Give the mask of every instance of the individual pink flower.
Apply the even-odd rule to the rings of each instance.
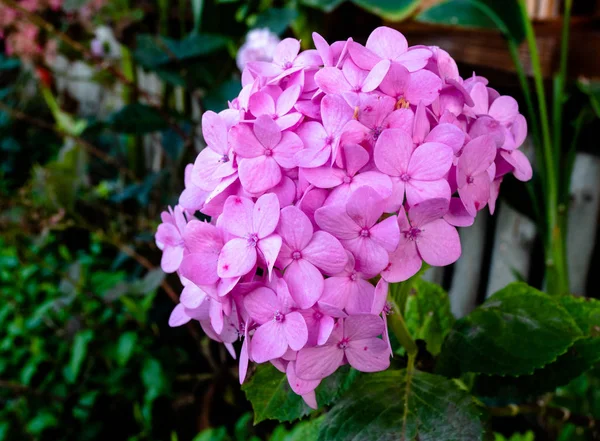
[[[246,198],[233,196],[228,198],[223,209],[223,213],[217,221],[217,226],[221,228],[234,237],[225,244],[219,255],[217,273],[220,278],[230,278],[242,276],[248,273],[255,267],[259,255],[261,256],[270,274],[280,250],[282,241],[280,236],[273,233],[279,221],[280,211],[279,201],[273,193],[261,196],[255,203]]]
[[[297,165],[294,157],[303,147],[302,141],[295,133],[287,131],[282,132],[279,126],[269,116],[263,115],[257,118],[253,125],[253,129],[247,124],[239,124],[231,129],[231,136],[235,151],[238,156],[238,171],[240,180],[245,190],[251,193],[261,193],[274,187],[282,180],[282,168],[291,168]]]
[[[438,76],[431,72],[426,70],[421,70],[411,73],[403,66],[397,63],[393,63],[390,67],[385,77],[379,84],[379,89],[384,93],[397,101],[397,106],[422,103],[424,105],[429,105],[437,98],[442,87],[442,81]]]
[[[461,253],[460,239],[455,228],[442,218],[448,210],[448,200],[442,199],[430,199],[411,207],[408,211],[408,217],[403,207],[399,212],[398,221],[400,232],[400,238],[398,246],[394,252],[389,255],[389,266],[382,271],[381,275],[388,282],[393,283],[406,280],[418,272],[424,261],[432,266],[443,266],[448,265],[456,261]]]
[[[300,378],[306,380],[317,380],[327,377],[337,370],[339,366],[348,363],[354,368],[363,372],[375,372],[387,369],[390,365],[388,347],[384,340],[378,337],[384,332],[384,325],[382,319],[376,315],[365,314],[349,316],[345,319],[340,319],[325,345],[321,346],[305,348],[298,353],[296,361],[296,375]]]
[[[192,179],[193,169],[193,164],[188,164],[185,169],[184,176],[185,189],[184,189],[179,198],[179,205],[190,213],[202,210],[210,192],[202,189],[194,184]]]
[[[363,130],[367,133],[369,141],[374,145],[377,140],[383,131],[391,128],[400,129],[407,133],[412,130],[414,114],[412,110],[407,108],[400,108],[396,109],[396,103],[394,99],[385,95],[362,95],[356,107],[358,108],[358,121],[364,126]],[[355,125],[351,128],[355,130],[360,130],[360,125]]]
[[[292,86],[281,92],[275,101],[269,93],[261,91],[254,93],[249,100],[249,111],[256,117],[266,115],[272,118],[277,124],[281,130],[287,129],[297,124],[302,118],[302,114],[298,112],[290,112],[298,100],[301,90],[301,86]]]
[[[346,315],[341,309],[327,308],[322,308],[315,304],[312,308],[300,311],[304,318],[308,328],[308,337],[307,346],[313,346],[325,344],[334,328],[336,317],[345,317]]]
[[[303,309],[313,306],[322,294],[324,282],[322,273],[329,275],[339,273],[344,267],[347,261],[346,252],[338,240],[330,234],[324,231],[314,232],[309,218],[297,207],[285,207],[281,212],[277,233],[281,236],[283,242],[277,260],[278,268],[285,269],[284,278],[288,285],[293,299]]]
[[[254,62],[258,61],[267,62],[272,62],[276,48],[280,41],[276,34],[272,33],[267,27],[263,29],[252,29],[246,36],[245,41],[238,51],[236,58],[236,63],[240,71],[243,71],[246,66],[249,62]]]
[[[337,237],[345,248],[352,252],[356,261],[356,269],[368,276],[372,276],[378,273],[388,265],[388,253],[395,249],[399,239],[399,233],[396,216],[389,216],[381,222],[377,222],[383,213],[384,205],[384,200],[376,191],[369,187],[361,187],[352,194],[345,205],[328,205],[319,209],[315,213],[315,219],[319,227]]]
[[[161,262],[161,267],[165,273],[171,273],[177,271],[183,258],[185,248],[184,246],[183,235],[186,228],[187,221],[183,212],[182,207],[176,206],[174,210],[169,207],[169,211],[161,213],[161,218],[163,223],[159,225],[155,237],[157,247],[163,251]]]
[[[390,62],[387,60],[381,60],[369,71],[362,70],[348,58],[344,63],[341,70],[336,67],[326,67],[317,72],[315,76],[315,80],[320,89],[324,92],[330,94],[357,93],[364,93],[373,91],[380,85],[387,73],[390,67]]]
[[[493,137],[489,135],[485,135],[474,139],[465,146],[458,161],[457,172],[457,178],[458,192],[463,203],[469,214],[475,216],[477,212],[485,206],[490,196],[490,184],[492,180],[487,171],[489,167],[493,164],[496,157],[496,146]]]
[[[254,361],[260,363],[284,356],[289,347],[296,352],[305,346],[308,338],[308,330],[302,314],[292,309],[291,299],[284,282],[280,280],[279,285],[276,292],[266,287],[259,288],[247,295],[244,299],[244,305],[249,315],[260,325],[255,331],[251,341],[251,350]]]
[[[307,405],[313,409],[317,409],[318,405],[316,399],[315,389],[320,384],[321,380],[306,380],[299,378],[296,374],[295,361],[290,361],[287,366],[286,373],[289,385],[296,394],[301,396]]]
[[[275,49],[272,62],[256,61],[247,63],[248,68],[257,74],[267,78],[275,77],[271,82],[278,80],[297,71],[307,67],[316,67],[323,63],[317,51],[313,50],[303,51],[300,55],[300,42],[292,38],[286,38],[279,43]]]
[[[382,132],[378,139],[375,147],[374,158],[377,168],[391,177],[392,181],[393,191],[386,205],[386,211],[394,212],[403,204],[405,192],[408,204],[413,205],[425,200],[433,198],[444,198],[449,200],[451,194],[449,185],[445,177],[451,166],[454,155],[452,149],[444,144],[433,142],[425,143],[415,149],[411,137],[400,129],[389,129]]]
[[[187,225],[184,236],[184,242],[188,252],[182,260],[180,269],[181,275],[198,286],[212,285],[218,283],[220,278],[217,271],[218,261],[219,256],[224,244],[223,234],[221,229],[211,224],[193,219]]]

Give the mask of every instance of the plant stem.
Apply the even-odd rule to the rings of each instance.
[[[421,270],[411,278],[403,282],[390,284],[388,295],[388,300],[392,303],[395,313],[391,314],[388,318],[389,325],[397,339],[407,352],[409,359],[409,365],[412,359],[412,364],[418,352],[418,348],[407,327],[403,317],[405,309],[406,300],[415,281],[419,279],[428,266],[424,264]]]

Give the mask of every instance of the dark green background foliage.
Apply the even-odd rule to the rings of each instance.
[[[600,418],[600,303],[587,298],[551,297],[524,284],[509,285],[459,321],[452,314],[447,293],[441,287],[418,278],[392,288],[393,313],[387,316],[390,329],[397,330],[400,310],[419,353],[407,353],[390,330],[393,357],[389,371],[364,375],[344,365],[315,390],[320,408],[314,412],[290,389],[285,376],[270,364],[250,368],[246,383],[240,388],[236,364],[222,346],[205,338],[197,323],[174,329],[166,325],[180,289],[177,277],[163,275],[153,235],[165,206],[175,204],[182,189],[185,164],[192,163],[203,144],[200,125],[202,111],[223,109],[241,88],[234,57],[249,30],[266,26],[281,37],[301,38],[304,49],[310,47],[312,30],[332,40],[349,38],[363,42],[375,26],[416,14],[421,0],[242,0],[110,1],[92,22],[111,26],[123,48],[122,59],[95,66],[91,80],[123,101],[119,106],[94,104],[91,112],[67,90],[59,90],[58,81],[72,81],[68,72],[53,72],[47,85],[38,79],[48,66],[40,58],[24,62],[0,54],[0,441],[122,441],[341,441],[404,440],[408,441],[535,440],[581,441],[599,439],[591,423]],[[447,0],[417,15],[417,21],[483,28],[499,28],[513,44],[523,41],[524,31],[516,0]],[[42,17],[74,40],[89,48],[92,30],[73,23],[64,11]],[[582,81],[575,97],[587,105],[583,123],[600,113],[598,85]],[[162,81],[159,100],[143,94],[139,72],[155,74]],[[532,215],[523,188],[507,180],[509,202]],[[91,58],[62,41],[58,51],[71,61]],[[70,12],[82,6],[87,0],[66,1]]]

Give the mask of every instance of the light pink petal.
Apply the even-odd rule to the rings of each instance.
[[[447,52],[442,49],[438,47],[432,47],[432,50],[434,50],[437,60],[437,65],[439,74],[441,78],[445,80],[450,79],[455,79],[459,77],[459,73],[458,68],[455,61]]]
[[[465,133],[454,124],[444,123],[445,124],[440,124],[432,129],[430,133],[425,137],[425,141],[444,144],[452,148],[454,154],[458,153],[463,146],[465,139]]]
[[[405,92],[405,98],[410,103],[416,104],[422,101],[424,105],[430,105],[439,95],[442,85],[442,81],[438,76],[427,70],[421,70],[413,73],[410,76],[410,82]]]
[[[388,263],[388,252],[380,245],[369,237],[365,237],[359,236],[358,238],[350,240],[342,240],[342,244],[353,254],[356,260],[356,269],[361,272],[371,277],[375,275],[387,267]]]
[[[523,115],[517,115],[511,127],[511,131],[514,137],[515,145],[517,148],[523,144],[526,138],[527,134],[527,121]]]
[[[158,226],[156,236],[156,241],[164,245],[173,247],[181,245],[181,235],[177,227],[171,223],[163,223]]]
[[[325,279],[323,293],[319,301],[319,305],[321,309],[329,311],[330,309],[341,310],[345,308],[347,301],[351,296],[351,292],[355,289],[357,285],[356,281],[351,281],[349,277],[345,276],[343,277],[332,277]]]
[[[396,62],[401,64],[407,68],[410,72],[414,72],[419,71],[425,67],[432,56],[432,52],[428,49],[424,48],[413,48],[415,49],[410,49],[395,59]]]
[[[488,92],[485,84],[481,83],[476,83],[471,90],[470,95],[474,103],[474,105],[471,109],[474,115],[484,115],[488,114],[489,107],[488,106]]]
[[[252,224],[254,204],[250,199],[237,196],[230,196],[227,199],[223,208],[223,214],[219,219],[219,227],[238,237],[244,237],[252,232]]]
[[[375,171],[367,171],[354,176],[351,185],[352,189],[357,189],[364,186],[369,187],[376,191],[376,193],[384,199],[387,199],[392,193],[392,181],[388,175]]]
[[[379,86],[380,90],[384,93],[396,99],[404,96],[410,81],[410,74],[406,68],[400,64],[396,63],[392,63],[386,76]]]
[[[415,115],[413,122],[413,141],[417,144],[421,144],[424,140],[427,135],[430,131],[430,124],[429,119],[427,113],[426,107],[423,103],[419,103],[416,110]]]
[[[260,326],[255,332],[251,341],[251,351],[253,359],[256,363],[262,363],[283,356],[289,346],[285,338],[282,338],[284,332],[282,323],[272,320]]]
[[[290,38],[286,38],[279,43],[276,48],[273,57],[273,62],[283,66],[287,63],[293,63],[298,54],[300,50],[300,42],[296,39]]]
[[[254,122],[254,126],[253,130],[256,137],[261,144],[263,146],[267,149],[272,149],[281,141],[281,130],[273,119],[269,116],[265,115],[260,115]]]
[[[187,308],[192,309],[198,308],[207,298],[207,293],[206,293],[195,285],[193,284],[189,284],[183,288],[179,301]]]
[[[202,252],[218,254],[223,244],[222,231],[218,228],[211,224],[194,219],[192,219],[187,225],[184,232],[183,237],[185,245],[188,251],[192,253],[198,252]]]
[[[303,250],[308,244],[313,236],[313,228],[308,216],[296,207],[292,206],[282,209],[279,224],[277,230],[280,235],[292,252],[296,250]]]
[[[247,67],[250,71],[263,77],[274,77],[280,74],[284,70],[279,66],[271,62],[259,61],[256,61],[247,63]]]
[[[484,135],[488,135],[492,136],[497,147],[501,147],[505,148],[509,146],[511,150],[515,147],[514,142],[510,133],[506,127],[494,119],[486,115],[482,115],[475,120],[470,127],[468,133],[471,139],[475,139]]]
[[[328,205],[316,210],[314,215],[317,225],[324,230],[330,233],[338,239],[351,239],[357,237],[360,229],[356,222],[352,220],[346,212],[346,208],[342,206]]]
[[[500,153],[503,158],[511,165],[514,167],[513,175],[519,180],[524,182],[529,181],[532,177],[532,168],[530,163],[528,159],[524,153],[518,150],[514,150],[509,152],[501,150]]]
[[[197,285],[209,285],[215,283],[219,280],[217,265],[219,254],[215,254],[203,252],[194,253],[188,254],[181,260],[181,264],[179,268],[180,274]]]
[[[412,226],[420,229],[425,225],[440,218],[447,213],[449,205],[449,199],[437,198],[433,199],[428,199],[412,206],[408,213],[410,220]],[[399,214],[399,223],[401,231],[407,228],[402,226],[403,221]]]
[[[325,145],[325,141],[327,137],[327,133],[324,128],[323,125],[318,122],[314,121],[310,121],[304,123],[298,128],[297,133],[305,145],[306,149],[319,148]]]
[[[216,152],[222,155],[226,155],[229,149],[227,141],[227,126],[220,116],[211,111],[206,111],[202,117],[202,130],[204,139],[209,147]]]
[[[183,247],[169,247],[164,248],[161,260],[161,266],[162,270],[166,273],[172,273],[176,271],[179,267],[181,263],[183,256],[184,251]]]
[[[458,227],[467,227],[473,225],[474,221],[474,218],[466,209],[460,198],[454,197],[450,199],[449,212],[443,218],[451,225]]]
[[[315,73],[315,81],[322,91],[328,94],[338,94],[351,91],[351,87],[341,70],[335,67],[326,67]]]
[[[398,211],[402,205],[404,201],[405,187],[405,183],[399,177],[394,177],[391,179],[392,183],[392,194],[386,199],[385,204],[385,213],[393,213]]]
[[[253,211],[253,232],[257,234],[259,239],[261,239],[273,233],[279,221],[280,211],[279,201],[276,195],[271,193],[261,196],[255,203]]]
[[[319,323],[319,327],[317,344],[322,345],[326,343],[330,336],[334,328],[335,322],[331,316],[326,315],[321,318]]]
[[[254,247],[250,246],[247,239],[236,238],[229,241],[223,248],[219,256],[218,267],[217,273],[220,278],[230,278],[245,275],[255,266],[257,257],[256,250]]]
[[[296,126],[303,118],[303,114],[299,112],[292,112],[278,118],[276,122],[279,128],[283,131],[292,127]],[[284,135],[285,137],[285,132]]]
[[[305,348],[298,352],[296,363],[296,374],[299,378],[307,380],[320,380],[334,373],[343,362],[344,356],[344,351],[340,349],[335,345],[327,345],[319,347]]]
[[[383,279],[391,283],[401,282],[407,280],[418,272],[422,266],[422,262],[421,258],[418,254],[415,242],[413,241],[401,239],[399,246],[394,252],[390,254],[390,264],[381,274]]]
[[[346,358],[351,366],[361,372],[378,372],[387,369],[390,365],[390,352],[387,344],[383,339],[375,338],[371,338],[349,342],[348,347],[345,351]]]
[[[406,199],[409,205],[413,205],[418,204],[429,199],[435,199],[442,198],[440,199],[450,200],[451,190],[447,180],[443,179],[437,179],[439,180],[427,181],[412,180],[406,183]]]
[[[356,280],[348,283],[346,290],[346,300],[347,300],[345,308],[346,312],[351,315],[362,314],[367,314],[371,313],[372,306],[374,298],[374,293],[375,289],[373,285],[359,275]]]
[[[371,314],[375,314],[378,315],[382,313],[384,308],[386,304],[388,292],[389,285],[384,279],[380,279],[375,288],[372,306],[371,310]]]
[[[310,262],[327,275],[337,274],[343,270],[347,262],[347,257],[346,252],[339,241],[329,233],[322,231],[315,232],[307,246],[302,251],[302,257]]]
[[[327,162],[331,155],[331,145],[324,145],[324,146],[313,148],[306,148],[297,153],[295,159],[299,167],[303,167],[310,168],[319,167]]]
[[[293,107],[297,101],[301,92],[301,87],[297,85],[286,88],[277,100],[276,113],[278,116],[282,116],[288,113]]]
[[[351,341],[372,338],[382,334],[384,326],[383,320],[378,315],[370,314],[362,314],[358,315],[354,315],[349,317],[344,320],[344,336]]]
[[[471,216],[475,216],[477,212],[485,206],[490,196],[490,179],[487,173],[482,173],[472,178],[473,181],[459,188],[458,191],[460,197],[466,209]]]
[[[493,101],[489,109],[489,115],[498,121],[505,124],[511,123],[515,118],[518,114],[518,105],[517,101],[513,98],[509,96],[501,96]]]
[[[300,68],[305,67],[314,68],[318,67],[322,65],[322,61],[319,53],[315,50],[303,50],[298,56],[294,62],[294,68]]]
[[[313,32],[312,35],[315,46],[320,55],[323,62],[324,66],[333,66],[333,59],[332,52],[329,45],[326,41],[319,33]]]
[[[352,176],[356,174],[359,170],[367,164],[369,160],[369,154],[364,148],[357,144],[346,144],[341,147],[342,158],[344,163],[344,168],[346,168],[348,175]]]
[[[391,28],[382,26],[375,29],[370,35],[366,43],[366,47],[380,57],[393,60],[408,50],[408,44],[406,38],[399,32]]]
[[[380,61],[381,57],[377,55],[372,51],[357,43],[353,42],[348,42],[348,50],[353,61],[356,65],[363,69],[368,70],[372,69],[376,64]]]
[[[370,92],[376,89],[380,84],[386,75],[390,67],[390,63],[389,60],[382,60],[378,63],[377,63],[369,73],[363,83],[362,88],[362,92]]]
[[[316,267],[312,264],[304,259],[300,259],[291,263],[287,268],[284,274],[284,279],[287,283],[293,300],[303,309],[311,308],[319,299],[323,291],[324,282],[323,277]]]
[[[302,169],[302,172],[307,181],[316,187],[321,188],[332,188],[341,185],[346,174],[343,170],[326,166]]]
[[[394,111],[385,118],[382,124],[382,129],[401,129],[404,133],[410,134],[413,126],[414,114],[412,110],[408,108],[406,109],[402,108]]]
[[[185,309],[182,304],[178,304],[172,311],[169,318],[168,323],[170,327],[176,327],[181,326],[189,322],[192,319],[185,313]]]
[[[329,135],[340,134],[346,123],[352,119],[353,115],[353,110],[340,95],[326,95],[321,102],[321,112],[323,124]]]
[[[400,234],[396,216],[390,216],[372,227],[370,230],[370,234],[371,238],[385,249],[390,252],[394,251],[398,244]]]
[[[417,246],[419,253],[425,262],[433,266],[444,266],[455,262],[460,257],[461,251],[460,239],[458,233],[454,227],[450,225],[443,218],[424,225],[418,239]]]
[[[235,152],[240,156],[244,158],[253,158],[264,154],[264,147],[257,139],[252,129],[246,124],[241,123],[231,128],[230,133],[231,144]]]
[[[302,396],[307,395],[311,392],[313,392],[320,383],[320,380],[304,380],[297,377],[296,372],[296,361],[290,361],[287,366],[286,371],[286,375],[291,388],[297,394]]]
[[[318,404],[316,399],[316,395],[315,391],[312,391],[308,393],[303,395],[302,394],[302,398],[307,405],[311,408],[315,410],[319,409],[318,408]]]
[[[247,373],[249,361],[249,337],[246,335],[243,342],[240,354],[239,367],[239,379],[241,385],[245,380]]]
[[[270,189],[277,185],[281,180],[282,176],[280,166],[273,157],[262,156],[249,159],[240,159],[238,168],[239,178],[245,190],[252,193],[261,193]]]
[[[379,170],[391,176],[400,176],[407,172],[409,163],[413,149],[413,143],[411,138],[403,131],[399,129],[389,129],[383,131],[377,140],[374,153],[375,164]]]
[[[280,251],[282,243],[282,240],[280,236],[275,234],[273,234],[262,239],[258,243],[258,248],[265,263],[268,269],[269,279],[271,278],[272,271],[278,255]]]
[[[249,102],[249,109],[252,114],[256,117],[263,115],[271,116],[275,115],[275,104],[273,99],[268,93],[261,91],[255,93],[250,97]]]
[[[346,212],[351,219],[359,226],[363,228],[369,228],[375,224],[383,212],[384,204],[384,198],[373,189],[374,188],[364,186],[356,190],[350,197],[346,205]]]
[[[454,155],[452,149],[448,146],[444,144],[431,142],[428,142],[416,148],[412,155],[409,163],[408,172],[411,179],[423,181],[432,181],[442,178],[448,171],[452,165]]]
[[[493,138],[489,135],[485,135],[474,139],[465,146],[459,160],[459,168],[464,175],[469,176],[474,176],[484,172],[493,162],[496,156],[496,145]]]
[[[222,334],[224,326],[223,314],[223,310],[221,305],[218,301],[210,300],[210,306],[209,311],[210,321],[211,325],[217,334]],[[237,340],[237,332],[235,332],[235,337]],[[234,356],[235,359],[235,353]]]
[[[295,351],[298,351],[304,347],[308,339],[308,330],[303,317],[299,312],[291,312],[284,317],[283,326],[284,335],[291,349]]]
[[[273,150],[273,157],[280,166],[286,168],[292,168],[297,166],[296,154],[301,151],[304,147],[303,143],[299,137],[295,133],[289,132],[284,132],[280,142]]]

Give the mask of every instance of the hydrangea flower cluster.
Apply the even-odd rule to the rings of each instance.
[[[155,238],[163,253],[162,266],[166,272],[177,272],[184,287],[169,322],[174,327],[197,319],[209,337],[224,344],[235,358],[233,343],[242,340],[239,362],[240,382],[245,380],[249,361],[269,362],[287,375],[291,388],[313,407],[317,406],[314,390],[322,380],[346,363],[364,373],[387,369],[392,353],[387,334],[386,315],[394,312],[386,302],[388,283],[404,281],[419,271],[423,261],[432,266],[446,266],[456,261],[462,252],[457,227],[471,226],[478,211],[487,207],[493,212],[502,178],[508,173],[527,181],[533,172],[525,155],[517,149],[525,141],[527,126],[515,100],[490,88],[483,77],[460,78],[455,61],[439,47],[409,46],[403,35],[385,26],[374,30],[364,46],[350,39],[329,44],[318,34],[313,34],[316,50],[300,51],[300,41],[288,38],[277,45],[272,62],[249,61],[242,75],[243,89],[226,111],[205,113],[201,125],[207,146],[185,170],[185,188],[176,207],[164,213]],[[212,218],[205,223],[193,217],[197,210]]]

